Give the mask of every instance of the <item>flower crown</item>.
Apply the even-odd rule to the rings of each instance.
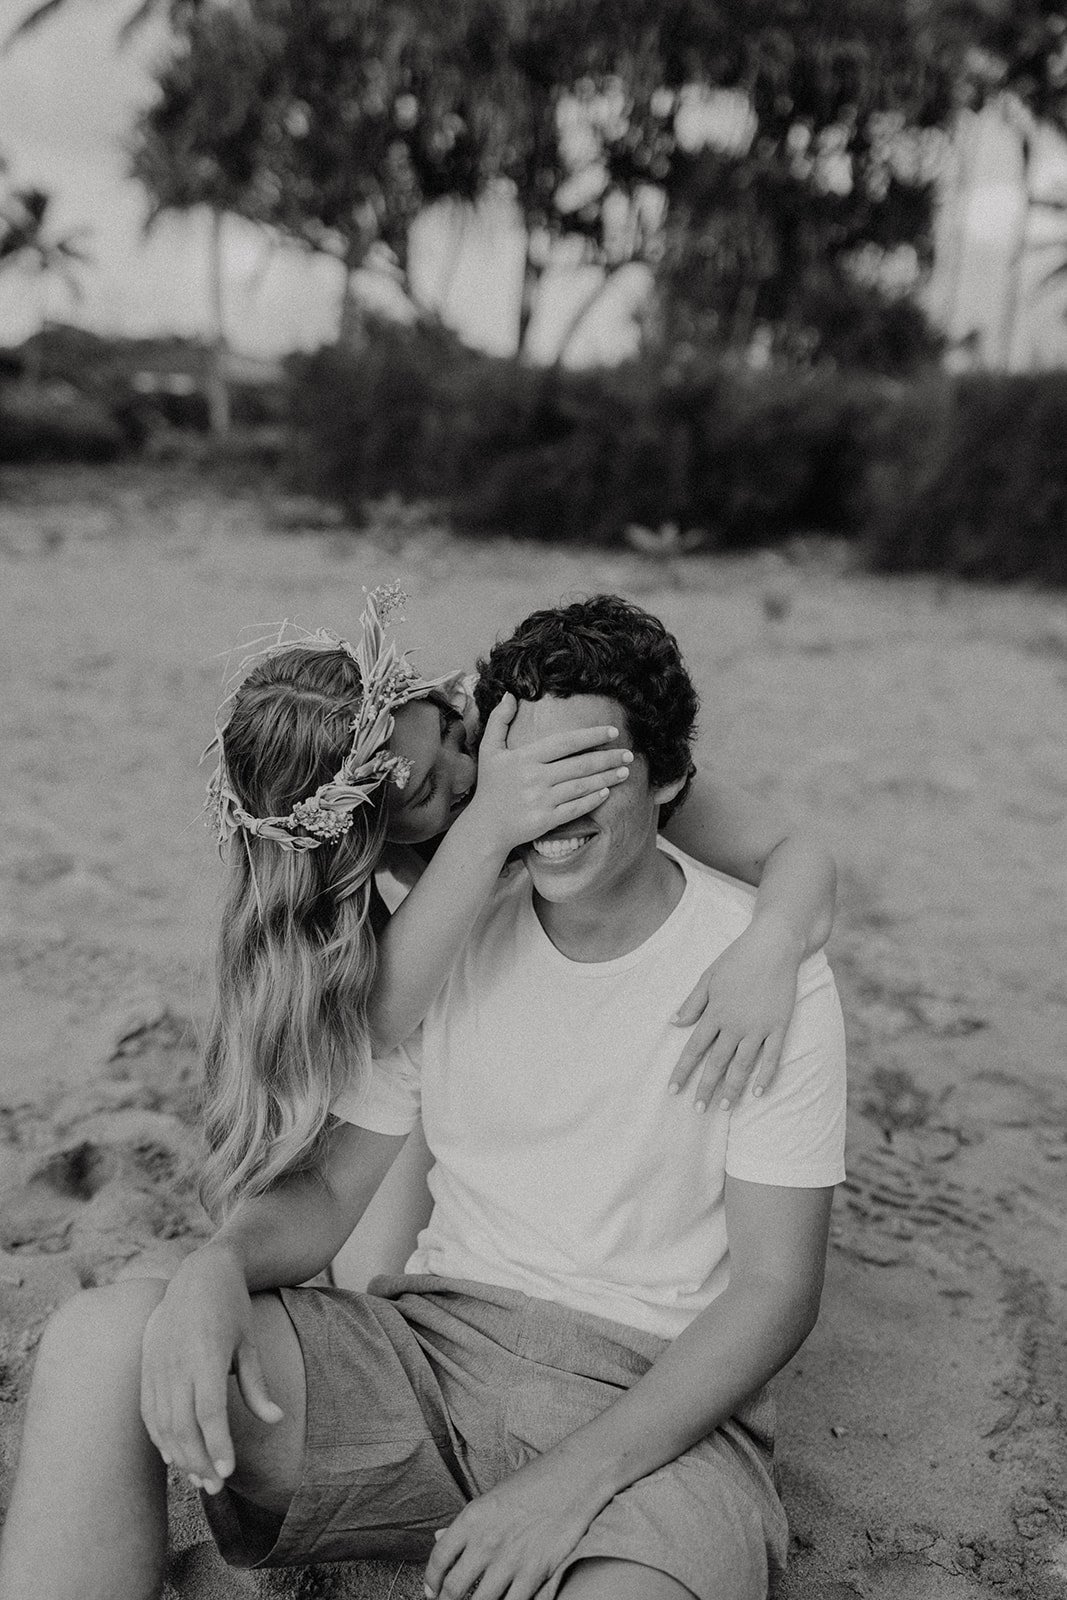
[[[410,776],[410,762],[387,751],[398,707],[425,696],[437,689],[452,690],[457,674],[424,681],[403,652],[385,638],[385,626],[399,614],[406,598],[396,583],[378,587],[368,594],[361,618],[359,643],[355,646],[327,630],[293,630],[284,622],[272,644],[242,660],[239,681],[216,712],[215,735],[201,759],[217,750],[217,766],[208,784],[205,811],[221,848],[238,832],[274,841],[285,852],[304,852],[341,838],[353,826],[354,814],[389,779],[402,791]],[[334,777],[284,816],[254,817],[244,808],[233,789],[226,763],[224,736],[228,712],[253,664],[295,647],[324,651],[340,651],[354,660],[364,688],[359,713],[350,725],[353,743]]]

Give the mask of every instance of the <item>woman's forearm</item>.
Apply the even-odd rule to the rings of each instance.
[[[669,819],[663,834],[674,845],[705,864],[758,888],[753,919],[777,928],[793,947],[798,961],[825,945],[833,924],[836,892],[836,867],[831,853],[811,831],[790,828],[767,807],[723,785],[714,785],[698,776],[684,806]]]
[[[836,896],[836,865],[830,852],[817,840],[798,831],[787,836],[768,855],[759,881],[753,915],[753,923],[776,923],[793,940],[800,959],[813,954],[827,942],[833,925]]]
[[[329,1264],[355,1227],[404,1142],[404,1136],[380,1134],[345,1123],[333,1123],[321,1169],[289,1176],[265,1194],[241,1202],[203,1249],[225,1250],[236,1260],[250,1292],[306,1282]]]
[[[508,851],[482,834],[472,808],[458,816],[419,879],[388,922],[378,941],[378,971],[368,1003],[368,1018],[374,1055],[383,1056],[410,1035],[423,1019],[448,978],[457,955],[494,887]]]

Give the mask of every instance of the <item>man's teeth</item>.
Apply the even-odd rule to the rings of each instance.
[[[536,853],[544,859],[553,860],[561,860],[574,854],[588,841],[586,836],[565,838],[545,838],[533,840],[533,847]]]

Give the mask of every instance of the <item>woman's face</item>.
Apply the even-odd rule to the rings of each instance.
[[[410,702],[397,711],[389,750],[410,763],[411,775],[403,790],[387,785],[387,836],[393,842],[416,843],[444,834],[469,799],[476,781],[476,761],[468,751],[465,725],[458,712],[427,698]]]

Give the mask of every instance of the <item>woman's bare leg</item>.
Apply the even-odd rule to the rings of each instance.
[[[0,1600],[23,1600],[31,1594],[42,1600],[148,1600],[159,1593],[166,1542],[166,1479],[164,1466],[140,1419],[141,1340],[145,1323],[166,1290],[165,1281],[142,1278],[76,1295],[52,1317],[41,1340],[25,1421],[19,1468],[0,1551]]]
[[[0,1550],[0,1600],[154,1600],[160,1591],[166,1551],[166,1477],[163,1463],[145,1430],[140,1415],[141,1344],[145,1323],[166,1290],[165,1281],[133,1279],[77,1295],[53,1316],[42,1339],[28,1405],[19,1470]],[[296,1334],[278,1297],[269,1294],[253,1297],[257,1345],[269,1391],[284,1410],[283,1420],[270,1428],[249,1413],[231,1380],[230,1415],[238,1466],[233,1482],[245,1496],[272,1514],[281,1514],[299,1480],[303,1455],[305,1400],[303,1363]]]

